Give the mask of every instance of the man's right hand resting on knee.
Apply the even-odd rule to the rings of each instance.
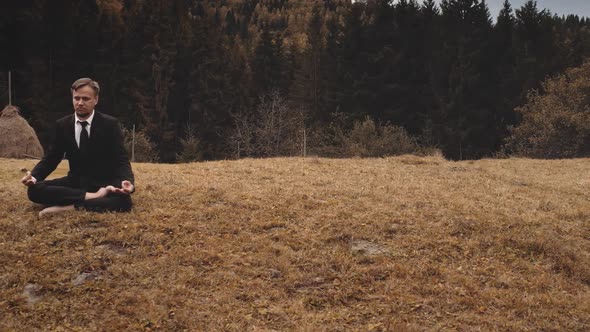
[[[32,176],[30,171],[27,171],[26,175],[22,178],[21,182],[26,186],[30,186],[34,185],[37,181],[36,178],[35,178]]]

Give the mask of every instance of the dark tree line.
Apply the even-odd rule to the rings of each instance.
[[[187,127],[198,144],[199,155],[206,159],[228,158],[236,155],[235,137],[239,122],[259,114],[261,100],[278,92],[288,109],[297,114],[303,128],[319,131],[330,128],[338,118],[344,127],[352,128],[355,122],[369,117],[378,122],[402,127],[422,145],[437,146],[449,158],[462,159],[489,156],[497,152],[520,119],[514,109],[524,103],[529,90],[539,88],[545,78],[581,64],[590,53],[590,21],[574,15],[559,18],[530,0],[520,8],[512,8],[507,0],[501,13],[490,13],[483,0],[442,0],[439,7],[433,0],[371,0],[352,2],[348,0],[152,0],[23,0],[5,1],[0,5],[0,73],[4,78],[10,69],[13,79],[13,100],[47,145],[47,129],[57,117],[71,112],[69,86],[76,78],[90,76],[103,84],[98,109],[118,117],[129,129],[133,124],[154,142],[161,162],[175,162],[187,140]],[[7,85],[2,78],[0,99],[7,102]]]

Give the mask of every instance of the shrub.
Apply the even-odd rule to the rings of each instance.
[[[382,125],[378,125],[371,118],[367,117],[363,122],[356,121],[351,131],[344,137],[343,144],[343,150],[347,156],[370,157],[380,157],[397,155],[414,153],[418,151],[419,147],[414,139],[408,135],[404,128],[390,124]]]
[[[522,116],[521,124],[510,129],[511,134],[506,142],[505,149],[513,155],[537,158],[559,158],[586,157],[590,156],[590,62],[587,62],[580,67],[567,70],[564,74],[547,80],[543,84],[543,93],[534,90],[529,93],[527,104],[514,110]]]
[[[331,114],[331,120],[327,126],[323,127],[320,125],[309,128],[307,136],[309,154],[327,157],[342,157],[345,155],[344,148],[344,141],[346,137],[346,124],[350,118],[344,113],[337,112]]]
[[[155,146],[144,131],[137,131],[135,133],[135,137],[134,160],[131,161],[140,162],[153,162],[158,160],[158,155],[156,151]],[[123,127],[124,145],[129,155],[130,159],[132,158],[132,152],[133,136],[131,131]]]

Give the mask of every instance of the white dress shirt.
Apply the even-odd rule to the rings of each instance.
[[[80,145],[80,135],[82,130],[82,126],[79,122],[85,121],[89,123],[87,124],[86,129],[88,133],[88,137],[90,138],[91,132],[92,122],[94,115],[94,109],[92,113],[86,120],[80,120],[75,114],[75,138],[78,148]]]

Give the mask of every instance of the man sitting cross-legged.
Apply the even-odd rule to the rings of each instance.
[[[74,113],[61,119],[57,120],[54,141],[41,161],[21,181],[28,189],[28,197],[33,202],[50,206],[39,212],[40,217],[46,214],[76,209],[82,209],[99,212],[112,211],[124,212],[130,210],[132,205],[130,194],[135,191],[133,174],[127,153],[124,147],[120,125],[115,118],[93,110],[97,103],[100,89],[98,83],[88,78],[82,78],[73,83],[71,89]],[[66,177],[44,181],[47,176],[54,171],[65,155],[69,163],[69,171]]]

